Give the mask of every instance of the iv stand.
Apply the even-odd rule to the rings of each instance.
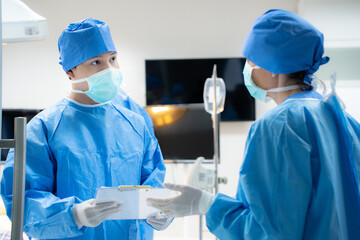
[[[213,128],[214,148],[214,166],[215,164],[214,177],[215,181],[214,185],[215,191],[215,196],[218,192],[218,163],[220,158],[219,153],[219,114],[217,114],[217,103],[216,94],[216,90],[217,70],[216,65],[215,63],[213,70],[212,79],[213,77],[213,91],[214,89],[213,96],[213,101],[212,108],[213,106],[212,116]],[[199,240],[202,240],[202,221],[203,215],[199,215]]]
[[[214,95],[212,119],[213,121],[213,129],[214,137],[213,135],[214,141],[214,157],[215,169],[214,173],[215,183],[215,196],[218,192],[218,163],[220,158],[219,153],[219,114],[217,114],[217,108],[216,89],[216,82],[217,78],[216,63],[214,66],[212,79],[213,77],[213,83]]]
[[[214,149],[214,153],[215,173],[215,194],[219,193],[218,192],[218,171],[219,153],[219,141],[218,143],[219,137],[219,114],[217,114],[217,108],[216,89],[216,82],[217,76],[216,65],[214,65],[213,73],[212,77],[213,79],[213,83],[214,95],[212,119],[213,123],[213,127]]]
[[[5,148],[15,148],[14,166],[13,181],[13,192],[12,211],[11,222],[12,220],[11,235],[11,240],[22,240],[24,216],[25,189],[25,177],[26,155],[26,125],[27,119],[24,117],[16,117],[15,120],[15,128],[14,139],[0,139],[0,149]]]

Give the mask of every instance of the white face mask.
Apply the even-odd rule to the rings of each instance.
[[[270,90],[265,90],[257,86],[256,85],[253,81],[251,76],[252,74],[253,69],[260,69],[260,67],[258,66],[251,67],[248,63],[247,61],[246,61],[243,72],[244,79],[245,85],[247,88],[251,96],[255,97],[254,98],[264,102],[268,102],[272,99],[268,96],[267,97],[267,92],[281,92],[300,88],[302,86],[298,85],[295,85],[277,88],[269,89]]]
[[[83,79],[75,80],[71,80],[72,83],[79,83],[87,81],[89,86],[89,90],[85,92],[78,90],[72,90],[73,92],[86,94],[93,100],[99,103],[103,103],[112,100],[116,95],[119,89],[120,85],[122,81],[122,75],[119,69],[113,68],[108,68],[104,70],[88,77]]]

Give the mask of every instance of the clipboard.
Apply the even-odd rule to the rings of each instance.
[[[161,198],[167,198],[170,194],[171,191],[165,188],[152,188],[149,186],[139,185],[134,186],[130,186],[108,187],[102,187],[97,189],[96,199],[96,203],[100,203],[112,201],[122,204],[122,210],[119,212],[112,215],[107,218],[109,220],[142,219],[146,219],[149,215],[160,212],[159,210],[150,206],[146,205],[146,199],[150,197]]]

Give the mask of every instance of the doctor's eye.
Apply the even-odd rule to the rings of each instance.
[[[93,65],[99,65],[100,64],[100,60],[96,60],[90,63]]]
[[[112,57],[111,56],[110,62],[114,62],[117,58],[116,56]]]

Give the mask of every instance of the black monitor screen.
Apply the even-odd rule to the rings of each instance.
[[[211,116],[204,109],[203,104],[194,104],[190,105],[175,105],[149,106],[145,107],[153,121],[155,133],[165,160],[168,161],[183,162],[192,161],[201,156],[211,162],[213,158],[213,145],[213,130]]]
[[[28,122],[37,114],[42,110],[36,109],[3,109],[2,112],[2,139],[14,139],[14,119],[17,117],[26,117]],[[2,149],[1,152],[1,159],[2,161],[6,160],[6,159],[9,149]]]
[[[245,58],[221,58],[217,59],[194,59],[172,60],[146,60],[146,97],[147,105],[184,104],[203,103],[203,90],[206,79],[211,77],[214,64],[217,64],[217,76],[223,79],[226,85],[226,91],[225,108],[221,115],[221,121],[250,121],[255,120],[255,102],[248,92],[244,83],[242,71],[245,63]]]

